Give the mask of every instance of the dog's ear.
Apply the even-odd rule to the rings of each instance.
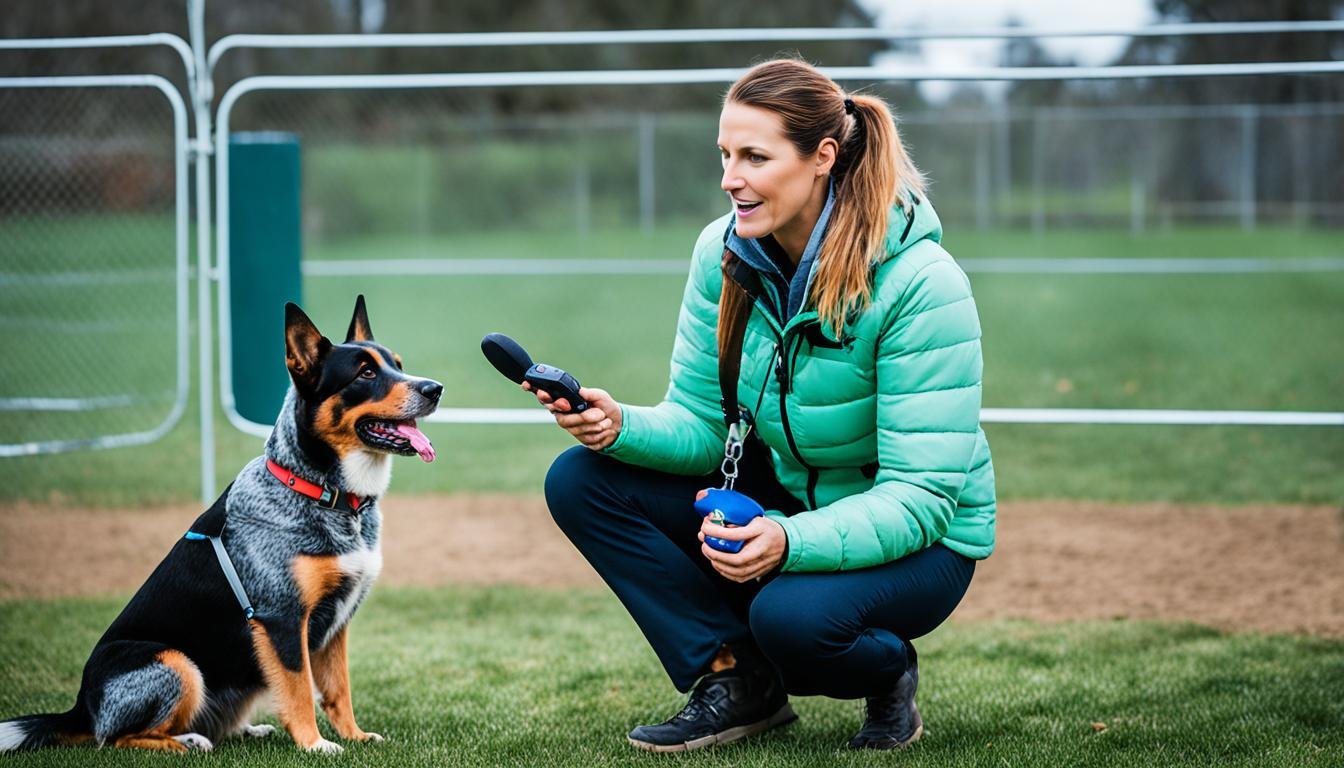
[[[346,343],[353,341],[374,341],[367,314],[364,297],[361,293],[357,298],[353,315],[347,334]]]
[[[292,303],[286,303],[286,323],[285,327],[286,349],[286,363],[296,387],[302,392],[311,392],[315,390],[320,378],[321,366],[332,346],[331,341],[321,334],[302,309]]]

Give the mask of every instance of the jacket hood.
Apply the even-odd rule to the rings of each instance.
[[[875,265],[900,254],[922,240],[929,239],[936,243],[941,243],[943,232],[940,220],[931,203],[923,196],[911,195],[913,205],[908,211],[894,206],[890,213],[884,246],[875,259]]]
[[[767,285],[779,286],[777,302],[785,320],[793,316],[805,305],[816,270],[819,252],[830,222],[831,213],[835,202],[833,182],[828,189],[827,199],[792,281],[785,281],[758,241],[739,237],[736,233],[736,216],[730,214],[724,243],[743,261],[767,278]],[[940,243],[942,238],[941,222],[931,203],[922,196],[908,194],[913,203],[909,210],[894,205],[890,211],[887,230],[882,248],[875,254],[872,264],[873,269],[925,239]]]

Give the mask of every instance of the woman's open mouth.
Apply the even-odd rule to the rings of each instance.
[[[745,217],[749,215],[762,205],[761,201],[747,202],[734,199],[736,214],[740,217]]]

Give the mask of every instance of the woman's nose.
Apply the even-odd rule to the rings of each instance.
[[[744,187],[744,181],[736,171],[734,165],[730,163],[725,165],[723,175],[721,179],[721,189],[727,192],[731,192]]]

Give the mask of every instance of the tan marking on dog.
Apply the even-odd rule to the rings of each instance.
[[[187,746],[177,741],[167,734],[143,733],[123,736],[118,738],[113,742],[113,746],[121,748],[133,748],[157,751],[176,752],[185,752],[189,751]]]
[[[354,430],[355,421],[349,418],[349,411],[339,419],[334,415],[338,400],[337,396],[322,402],[315,415],[313,427],[316,433],[341,457],[362,446],[363,442],[359,439]]]
[[[324,336],[310,322],[290,325],[285,328],[286,348],[286,366],[301,377],[308,377],[319,356]]]
[[[182,685],[182,691],[177,705],[165,721],[162,727],[168,735],[177,735],[190,732],[189,726],[205,702],[205,687],[202,674],[196,664],[184,654],[174,649],[168,649],[159,653],[156,658],[161,663],[178,675]]]
[[[164,720],[141,732],[123,735],[112,742],[115,747],[177,752],[188,752],[187,746],[175,740],[173,736],[190,732],[189,726],[205,703],[205,685],[199,668],[184,654],[174,649],[167,649],[155,655],[156,660],[177,675],[181,683],[181,692],[176,704]],[[77,735],[61,742],[69,744],[87,740],[83,735]]]
[[[308,627],[310,612],[305,611],[300,631],[301,666],[299,671],[288,670],[282,663],[265,627],[255,619],[251,621],[254,651],[268,688],[273,698],[276,715],[298,746],[306,750],[318,743],[322,738],[317,726],[312,693],[313,685],[308,647]]]
[[[370,737],[357,725],[353,712],[348,671],[347,628],[343,627],[331,638],[325,646],[314,653],[312,663],[313,675],[316,686],[321,695],[321,707],[340,737],[346,739],[365,741]]]
[[[369,353],[379,367],[389,367],[389,362],[378,349],[372,347],[368,347],[364,350]]]
[[[374,340],[368,320],[366,312],[360,313],[358,303],[355,312],[352,318],[350,338],[346,341],[355,341],[370,342]]]
[[[333,555],[320,556],[298,555],[291,563],[291,571],[298,589],[301,603],[306,611],[310,611],[319,601],[337,588],[344,577],[344,573],[340,570],[337,557]]]
[[[403,360],[401,356],[393,351],[392,356],[397,368],[400,369],[403,367]]]
[[[93,741],[94,737],[92,733],[79,733],[77,734],[63,734],[58,736],[56,740],[57,744],[63,746],[75,746],[87,743]]]

